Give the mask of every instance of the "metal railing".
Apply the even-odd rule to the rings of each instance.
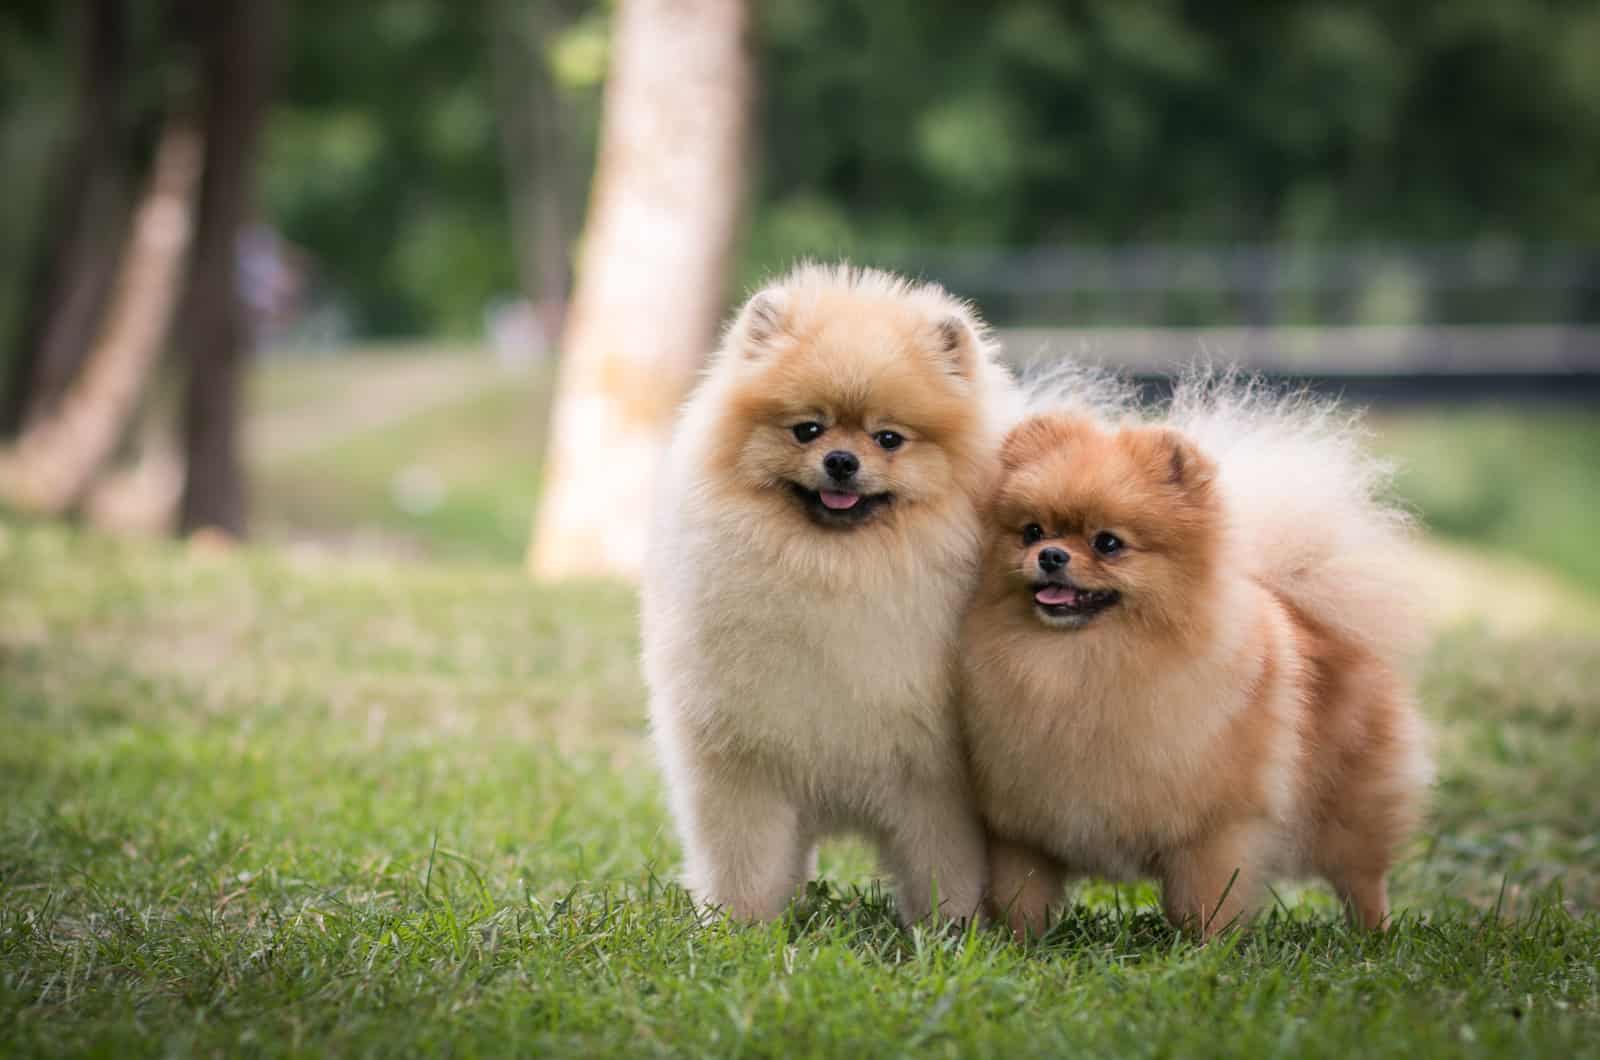
[[[997,323],[1009,326],[1408,326],[1462,324],[1600,324],[1600,248],[1532,246],[1487,241],[1460,245],[1316,247],[1231,245],[1199,246],[1140,245],[1043,247],[1022,251],[935,251],[908,256],[899,264],[979,301]]]
[[[1159,378],[1197,360],[1235,364],[1256,372],[1359,390],[1474,394],[1514,393],[1600,395],[1600,248],[1521,246],[1503,241],[1456,245],[1311,248],[1249,245],[1195,246],[1044,247],[1025,251],[931,251],[891,263],[975,300],[995,325],[1013,358],[1023,361],[1069,356],[1106,364],[1136,376]]]

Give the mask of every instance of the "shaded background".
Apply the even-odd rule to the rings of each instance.
[[[691,36],[734,35],[748,76],[719,79],[742,163],[708,175],[697,198],[731,202],[737,227],[700,300],[718,311],[800,256],[846,257],[940,280],[977,301],[1019,360],[1084,356],[1154,377],[1199,354],[1315,382],[1382,406],[1379,443],[1406,459],[1402,489],[1441,534],[1513,546],[1563,575],[1600,587],[1600,568],[1582,537],[1599,511],[1592,406],[1600,356],[1600,10],[1590,3],[1054,3],[1002,0],[974,19],[969,4],[819,1],[714,5],[672,31],[669,5],[636,4],[669,55]],[[513,0],[231,3],[18,2],[0,12],[0,151],[9,190],[0,205],[0,426],[13,443],[0,465],[10,506],[126,530],[207,529],[313,546],[500,561],[519,557],[541,492],[574,469],[543,465],[557,364],[602,360],[564,328],[575,296],[609,74],[617,72],[619,9],[607,2]],[[188,134],[203,162],[166,179],[194,222],[181,256],[139,247],[136,217],[158,187],[160,146]],[[64,407],[76,379],[96,422],[27,445],[26,433]],[[687,385],[682,351],[633,349],[631,363],[663,363],[667,387]],[[649,314],[610,288],[594,296],[604,317]],[[125,356],[110,385],[84,369],[104,347]],[[664,157],[699,151],[693,131],[646,146]],[[127,273],[146,283],[119,317],[115,290]],[[678,298],[671,247],[658,254],[662,288]],[[672,319],[655,330],[699,336],[710,323]]]
[[[1296,319],[1595,320],[1600,302],[1591,254],[1582,276],[1527,276],[1513,264],[1600,242],[1600,14],[1588,3],[1051,3],[1002,0],[976,21],[965,4],[815,2],[758,4],[758,130],[746,179],[755,195],[730,294],[805,253],[913,265],[969,254],[1089,245],[1260,246],[1322,251],[1403,244],[1500,269],[1508,298],[1421,306],[1293,307]],[[261,218],[304,256],[311,290],[284,341],[481,335],[484,307],[520,288],[513,198],[524,167],[508,167],[507,132],[531,111],[555,112],[560,132],[533,163],[551,181],[569,245],[582,218],[608,52],[609,4],[376,0],[370,3],[282,3],[274,91],[265,119],[259,178]],[[71,133],[81,5],[20,1],[0,15],[4,66],[3,152],[10,190],[0,212],[7,328],[14,332],[21,274],[43,232],[58,156]],[[149,126],[179,55],[149,3],[130,16],[124,121]],[[1232,308],[1195,298],[1147,312],[1099,310],[1092,319],[1232,322]],[[997,300],[989,311],[1004,323],[1066,323],[1069,314]],[[1583,291],[1517,291],[1559,279]]]

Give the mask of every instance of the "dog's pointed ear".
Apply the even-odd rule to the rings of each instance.
[[[788,325],[788,301],[784,291],[776,286],[757,291],[742,307],[729,328],[726,340],[728,347],[737,351],[738,356],[750,360],[761,360],[771,353],[775,341],[786,333]]]
[[[1144,429],[1141,449],[1145,465],[1151,474],[1184,493],[1193,496],[1199,496],[1209,491],[1216,478],[1217,468],[1213,461],[1179,431],[1165,427]]]
[[[952,314],[940,318],[934,325],[932,334],[934,354],[940,367],[957,378],[969,381],[976,375],[980,353],[980,340],[972,322],[959,314]]]

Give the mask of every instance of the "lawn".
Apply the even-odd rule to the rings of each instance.
[[[780,925],[741,928],[696,914],[671,883],[679,857],[647,746],[632,594],[613,585],[537,586],[515,568],[537,466],[519,446],[537,430],[538,377],[485,378],[396,418],[256,455],[265,545],[225,553],[0,520],[0,1051],[15,1055],[402,1054],[1351,1056],[1600,1056],[1600,603],[1558,553],[1527,548],[1507,557],[1491,533],[1465,530],[1426,560],[1437,635],[1420,679],[1443,767],[1429,827],[1394,877],[1399,923],[1381,938],[1347,932],[1320,888],[1291,888],[1256,930],[1201,948],[1162,926],[1147,888],[1093,887],[1039,949],[1024,951],[996,932],[900,932],[861,847],[835,843],[823,859],[824,880]],[[425,514],[411,514],[395,474],[421,465],[444,485]],[[270,380],[257,397],[271,410],[324,400],[334,384],[299,389]]]
[[[1432,827],[1395,879],[1403,921],[1383,939],[1347,933],[1320,891],[1296,892],[1254,933],[1202,949],[1170,936],[1142,890],[1096,889],[1039,952],[1026,953],[992,932],[959,939],[898,932],[855,847],[830,851],[827,886],[775,928],[738,928],[698,919],[669,884],[676,858],[645,741],[631,597],[610,586],[537,587],[509,569],[286,557],[271,551],[216,555],[13,524],[4,529],[0,789],[0,1028],[16,1054],[103,1052],[599,1052],[762,1054],[924,1052],[1322,1055],[1600,1053],[1600,790],[1592,781],[1600,743],[1600,647],[1585,630],[1504,636],[1468,624],[1442,636],[1426,670],[1425,700],[1439,727],[1444,769]]]

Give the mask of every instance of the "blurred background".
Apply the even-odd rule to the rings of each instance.
[[[637,473],[594,474],[653,454],[725,311],[755,284],[804,255],[883,266],[938,280],[977,302],[1018,360],[1083,357],[1155,379],[1199,355],[1310,383],[1375,405],[1376,443],[1401,461],[1400,489],[1443,541],[1502,551],[1580,593],[1600,592],[1600,419],[1600,6],[1581,0],[1170,2],[1002,0],[978,8],[945,0],[363,0],[10,0],[0,18],[0,358],[0,505],[31,518],[65,518],[114,531],[252,538],[305,551],[509,564],[527,561],[541,574],[629,574],[629,559],[592,547],[622,511],[638,517]]]

